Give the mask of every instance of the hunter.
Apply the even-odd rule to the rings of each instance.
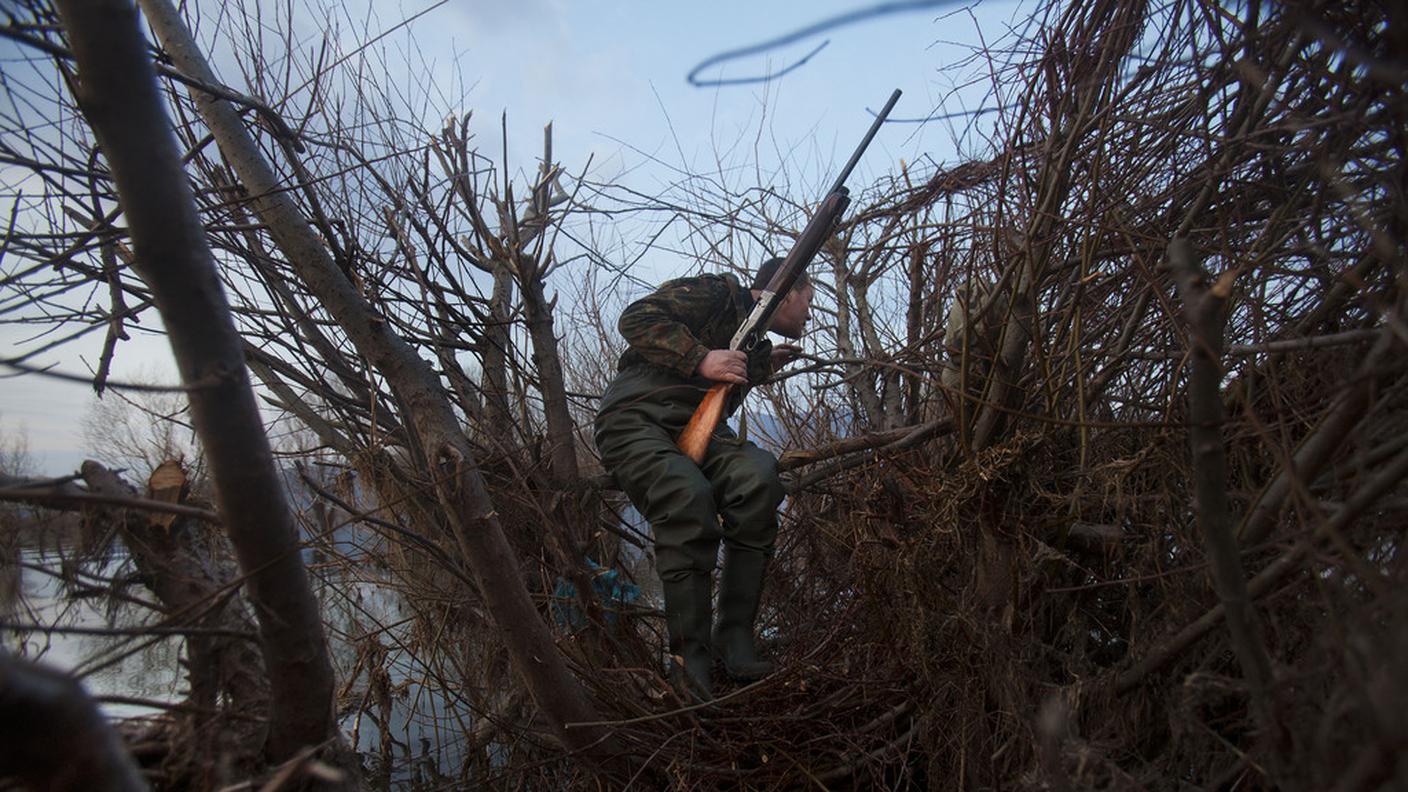
[[[677,439],[709,387],[719,382],[736,384],[725,414],[732,414],[750,386],[759,384],[801,352],[797,345],[759,342],[749,354],[728,349],[730,340],[784,259],[774,257],[759,266],[751,289],[745,290],[733,274],[710,274],[673,280],[624,309],[617,326],[630,346],[619,360],[618,373],[604,394],[595,422],[595,441],[605,466],[653,529],[657,570],[662,582],[670,654],[678,659],[673,670],[678,680],[706,700],[712,696],[711,662],[719,656],[730,679],[747,683],[771,673],[774,664],[759,657],[754,644],[754,629],[766,570],[777,532],[777,510],[784,496],[774,455],[735,435],[723,420],[712,434],[702,464],[697,465],[677,447]],[[808,321],[814,288],[803,273],[780,304],[771,321],[770,332],[799,340]],[[712,577],[723,544],[717,625],[713,622]]]

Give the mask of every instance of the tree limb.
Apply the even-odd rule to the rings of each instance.
[[[278,761],[293,755],[303,746],[320,744],[337,735],[333,706],[333,677],[319,609],[302,563],[297,530],[283,492],[246,369],[241,348],[156,81],[135,7],[122,0],[61,0],[58,4],[79,69],[78,100],[106,155],[134,239],[140,275],[151,288],[166,327],[183,382],[209,384],[188,390],[191,410],[217,489],[217,501],[242,569],[251,572],[247,590],[257,612],[272,692],[269,753]]]

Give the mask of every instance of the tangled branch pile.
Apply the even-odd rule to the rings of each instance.
[[[867,209],[845,226],[830,262],[834,347],[807,380],[827,402],[798,406],[797,387],[774,392],[789,435],[818,445],[837,424],[886,432],[894,451],[846,456],[825,475],[800,475],[765,616],[783,642],[784,672],[721,725],[705,720],[675,748],[678,765],[721,782],[740,767],[761,788],[866,778],[865,785],[1089,788],[1266,786],[1368,790],[1404,783],[1405,687],[1392,669],[1404,661],[1404,406],[1405,98],[1404,23],[1372,5],[1229,9],[1200,3],[1109,3],[1048,11],[1037,52],[989,53],[1002,106],[989,157],[877,187]],[[1221,410],[1190,408],[1199,384]],[[1199,352],[1214,360],[1213,378],[1196,376]],[[1169,254],[1173,239],[1189,241],[1193,260]]]
[[[616,220],[672,209],[710,269],[730,250],[743,267],[762,239],[783,247],[805,216],[775,192],[729,191],[726,179],[698,177],[659,197],[569,177],[547,149],[525,200],[515,200],[506,170],[470,148],[467,118],[420,133],[381,114],[397,97],[342,104],[335,85],[307,100],[296,141],[266,131],[262,150],[373,324],[353,327],[268,213],[205,135],[227,142],[182,87],[171,91],[208,235],[222,259],[249,366],[272,402],[312,432],[296,453],[342,469],[304,516],[319,537],[355,523],[372,533],[367,548],[325,543],[328,597],[357,598],[365,584],[401,593],[408,627],[394,632],[365,613],[346,637],[356,659],[341,670],[344,712],[390,712],[394,663],[450,697],[441,732],[462,747],[462,778],[501,787],[837,788],[1378,788],[1407,783],[1408,704],[1408,565],[1401,550],[1408,468],[1404,254],[1408,233],[1408,16],[1372,1],[1232,7],[1194,0],[1158,4],[1106,1],[1043,8],[1016,45],[975,55],[990,71],[996,113],[981,153],[958,166],[915,165],[867,191],[814,272],[826,321],[808,365],[763,389],[761,403],[787,444],[791,495],[761,620],[780,673],[705,707],[689,705],[662,679],[659,612],[590,597],[594,575],[636,575],[644,538],[622,526],[620,499],[599,484],[583,431],[617,345],[608,327],[628,245],[611,251]],[[52,234],[10,234],[13,251],[62,266],[64,290],[101,283],[110,340],[151,301],[129,272],[111,216],[63,225],[105,182],[76,177],[95,168],[82,154],[51,175]],[[570,687],[530,669],[494,590],[526,587],[572,677]],[[426,416],[427,400],[371,336],[400,338],[432,366],[439,398],[464,433],[449,439]],[[523,570],[487,568],[471,537],[501,530]],[[581,293],[549,300],[549,276],[577,266]],[[253,85],[254,96],[288,96],[279,86]]]

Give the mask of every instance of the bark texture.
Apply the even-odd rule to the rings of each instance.
[[[584,691],[570,672],[546,625],[523,584],[516,557],[506,539],[474,455],[437,377],[415,349],[387,325],[337,266],[328,251],[286,192],[284,187],[230,103],[195,90],[191,95],[225,158],[249,192],[254,213],[265,225],[287,259],[355,346],[386,379],[404,407],[435,476],[436,493],[487,606],[520,673],[558,738],[569,748],[600,756],[611,753],[604,727],[568,728],[567,724],[598,720]],[[142,0],[141,5],[162,45],[179,69],[205,82],[216,82],[215,75],[174,6],[166,0]]]
[[[241,344],[200,222],[172,130],[158,94],[153,67],[134,5],[123,0],[95,2],[62,1],[58,3],[79,69],[78,100],[105,153],[135,242],[137,270],[151,289],[163,319],[190,403],[193,421],[206,452],[219,507],[242,570],[248,575],[248,591],[259,621],[262,648],[271,683],[269,756],[284,761],[306,746],[321,744],[337,736],[333,707],[333,676],[318,606],[302,564],[298,534],[279,479],[243,361]]]

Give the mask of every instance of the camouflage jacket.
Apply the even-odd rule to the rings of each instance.
[[[653,293],[630,304],[619,318],[618,328],[630,346],[620,359],[618,369],[623,371],[636,366],[648,366],[672,372],[686,380],[703,380],[695,376],[697,367],[710,350],[727,349],[733,335],[754,305],[751,294],[733,274],[724,273],[677,279],[666,282]],[[761,383],[770,375],[771,342],[763,339],[749,356],[749,381],[755,385]]]

